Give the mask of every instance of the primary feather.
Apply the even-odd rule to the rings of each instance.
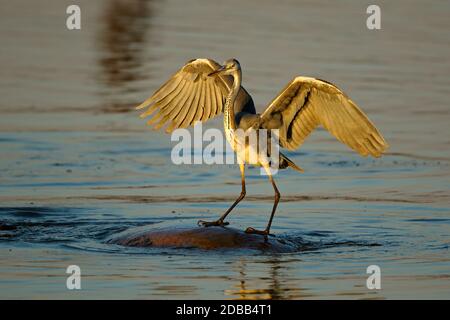
[[[323,80],[306,77],[295,77],[270,104],[261,116],[261,127],[268,129],[279,129],[280,144],[284,147],[293,150],[298,148],[317,126],[321,125],[340,141],[364,156],[371,155],[378,158],[389,146],[377,129],[369,119],[352,100],[334,85]]]

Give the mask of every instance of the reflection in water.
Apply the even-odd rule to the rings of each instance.
[[[147,38],[147,31],[150,27],[149,21],[152,15],[151,7],[148,0],[111,0],[107,2],[102,19],[104,25],[100,30],[100,56],[99,61],[101,72],[100,78],[102,83],[106,88],[104,93],[107,100],[103,111],[122,112],[130,111],[131,107],[130,102],[125,95],[129,93],[133,92],[134,82],[143,78],[143,55]]]
[[[267,300],[290,299],[300,298],[306,296],[303,292],[303,289],[293,287],[294,283],[290,283],[288,279],[284,279],[282,271],[284,267],[284,263],[280,257],[272,256],[268,260],[263,262],[264,267],[268,265],[268,270],[264,268],[263,272],[267,272],[267,276],[249,280],[246,271],[248,269],[253,271],[255,266],[247,266],[247,262],[241,259],[238,264],[240,282],[234,286],[238,289],[229,290],[225,290],[225,295],[232,296],[237,299],[247,300],[251,299],[260,300]],[[256,286],[258,288],[250,288]],[[253,265],[256,262],[252,262]]]

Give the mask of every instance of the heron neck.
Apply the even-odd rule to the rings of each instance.
[[[224,126],[225,130],[236,129],[235,115],[234,110],[234,104],[240,89],[241,85],[241,72],[242,71],[238,70],[232,75],[234,80],[233,85],[226,99],[224,110]]]

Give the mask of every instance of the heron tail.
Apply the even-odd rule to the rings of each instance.
[[[279,167],[282,169],[289,167],[299,172],[303,173],[304,171],[302,168],[298,166],[292,161],[287,157],[284,154],[280,153],[280,158]]]

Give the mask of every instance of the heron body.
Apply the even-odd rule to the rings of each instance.
[[[147,123],[159,129],[166,125],[166,132],[170,133],[177,128],[185,128],[194,124],[198,121],[207,121],[223,112],[224,129],[226,137],[232,148],[241,158],[239,165],[241,173],[241,194],[231,206],[218,220],[210,222],[199,221],[203,226],[226,225],[225,218],[246,195],[245,178],[245,168],[249,154],[266,172],[275,192],[274,203],[267,227],[262,231],[249,227],[245,232],[262,234],[267,238],[280,197],[280,194],[272,176],[269,163],[259,155],[254,147],[245,143],[239,143],[236,133],[239,129],[245,132],[249,130],[278,130],[279,145],[290,150],[298,149],[314,129],[321,125],[339,140],[363,156],[380,157],[389,146],[373,124],[354,102],[336,86],[324,80],[306,77],[295,77],[268,106],[262,114],[257,114],[251,97],[241,84],[242,74],[239,62],[234,59],[226,60],[223,66],[210,59],[195,59],[190,61],[177,72],[159,89],[150,97],[137,107],[137,109],[148,108],[140,117],[153,116]],[[290,167],[303,173],[303,170],[283,154],[279,152],[279,169]]]

